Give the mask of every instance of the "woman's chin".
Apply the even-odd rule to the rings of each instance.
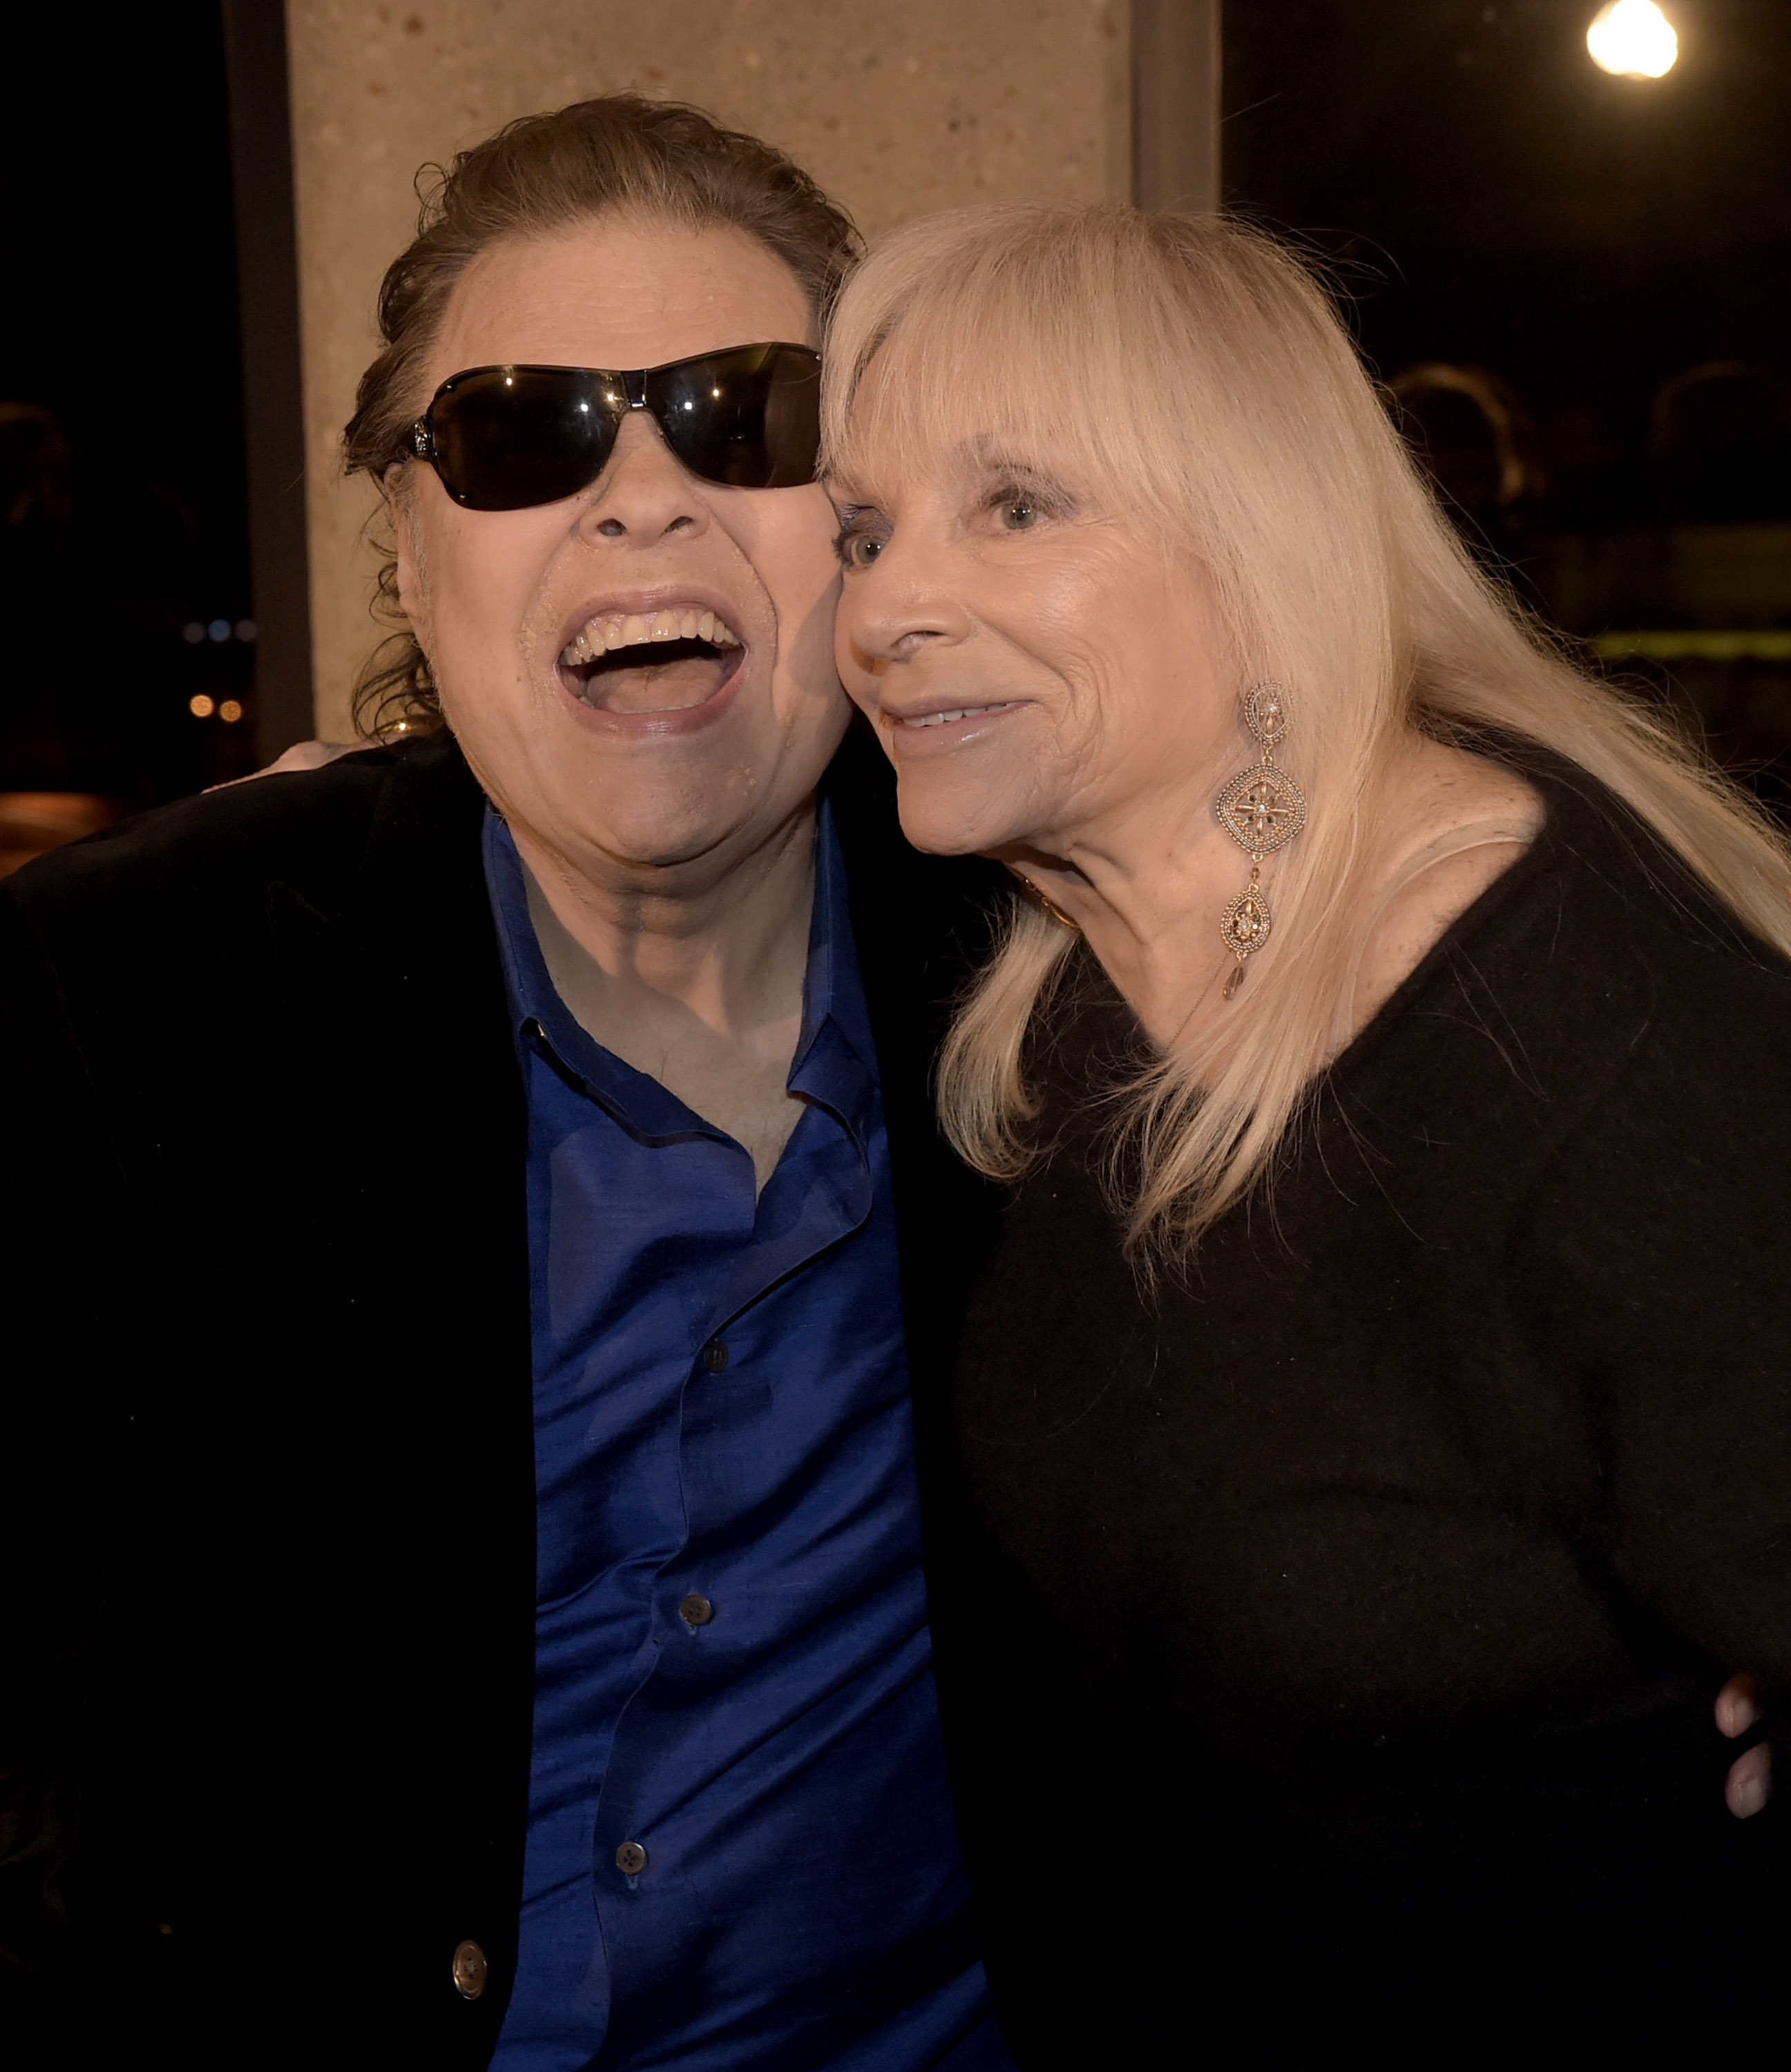
[[[1027,832],[1011,812],[1000,811],[988,798],[966,796],[957,787],[922,782],[916,784],[904,776],[898,783],[898,805],[903,834],[912,846],[928,854],[953,855],[988,853],[1027,843]]]

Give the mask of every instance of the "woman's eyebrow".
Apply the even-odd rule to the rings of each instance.
[[[825,470],[820,478],[823,487],[835,502],[862,502],[869,500],[873,493],[869,479],[858,472],[854,462],[846,462]],[[857,458],[857,464],[861,465],[864,457],[861,453]]]
[[[1058,471],[1025,458],[1011,448],[986,443],[965,452],[973,471],[984,478],[1003,476],[1018,479],[1055,487],[1062,494],[1070,494]]]
[[[1035,465],[1002,455],[992,455],[984,465],[981,471],[985,479],[998,479],[1047,483],[1055,479]]]
[[[1032,443],[1025,434],[1010,428],[1006,430],[986,430],[965,436],[955,443],[951,457],[962,463],[983,468],[1022,467],[1029,472],[1042,472],[1037,462],[1020,458],[1026,445]]]

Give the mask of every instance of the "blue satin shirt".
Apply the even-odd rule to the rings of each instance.
[[[531,925],[520,861],[502,820],[488,816],[484,853],[526,1090],[537,1503],[536,1686],[519,1972],[493,2065],[498,2072],[575,2072],[583,2067],[1008,2072],[972,1942],[944,1767],[930,1659],[888,1158],[876,1067],[836,845],[824,811],[802,1030],[788,1080],[804,1112],[762,1195],[746,1149],[586,1034],[554,993]]]

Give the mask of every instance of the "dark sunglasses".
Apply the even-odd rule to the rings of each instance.
[[[448,494],[462,507],[481,511],[515,510],[557,502],[589,487],[602,472],[629,410],[651,411],[674,454],[694,475],[725,486],[760,489],[797,486],[813,481],[819,447],[820,355],[807,347],[762,342],[634,372],[524,364],[485,367],[457,373],[442,384],[410,433],[413,453],[432,464]]]

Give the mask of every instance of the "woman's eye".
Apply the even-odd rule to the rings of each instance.
[[[877,536],[842,532],[836,543],[836,550],[844,566],[861,568],[867,566],[877,558],[886,542]]]
[[[1021,498],[1006,500],[1000,507],[1000,522],[1005,529],[1017,531],[1029,529],[1036,524],[1039,515],[1037,506],[1030,500]]]

